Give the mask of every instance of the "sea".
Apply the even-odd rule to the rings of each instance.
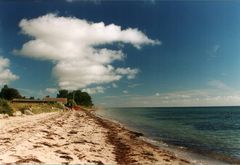
[[[119,122],[128,128],[143,133],[145,137],[160,143],[165,143],[174,146],[216,159],[235,164],[240,164],[240,107],[166,107],[143,107],[129,108],[125,107],[123,108],[107,108],[97,111],[97,114],[102,116]]]

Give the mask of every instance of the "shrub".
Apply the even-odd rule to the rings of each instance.
[[[56,102],[51,102],[47,104],[50,105],[53,107],[61,109],[65,109],[65,108],[64,104]]]
[[[8,101],[4,99],[0,99],[0,113],[7,114],[12,116],[13,114],[13,110]]]
[[[77,105],[75,101],[73,99],[69,99],[67,105],[68,107],[72,107]]]
[[[25,110],[29,109],[29,106],[25,105],[23,106],[18,108],[19,112],[20,110],[23,115],[25,111]]]
[[[1,97],[7,100],[11,100],[15,98],[21,98],[21,96],[18,90],[13,88],[10,88],[6,85],[5,84],[3,88],[2,88],[0,93]]]

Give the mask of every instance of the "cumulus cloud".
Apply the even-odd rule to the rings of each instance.
[[[112,64],[113,61],[122,60],[127,56],[120,50],[114,50],[103,48],[99,48],[99,46],[104,47],[104,45],[118,43],[127,44],[131,44],[139,50],[144,45],[148,44],[152,45],[161,44],[159,40],[152,40],[139,30],[135,28],[120,29],[122,28],[114,24],[106,25],[102,22],[97,23],[89,22],[85,20],[72,17],[62,17],[52,14],[48,14],[37,18],[28,20],[26,19],[21,20],[19,25],[23,34],[33,37],[33,39],[25,43],[20,50],[16,50],[16,53],[33,58],[53,61],[55,65],[53,69],[53,73],[58,81],[59,87],[71,90],[81,88],[85,88],[90,85],[95,84],[99,84],[110,83],[119,80],[124,77],[129,79],[133,79],[139,71],[138,69],[128,67],[126,68],[115,68]]]
[[[10,66],[10,62],[9,59],[5,58],[4,58],[0,56],[0,85],[7,84],[12,81],[16,80],[20,77],[16,75],[11,72],[8,68]]]
[[[81,91],[86,92],[90,94],[103,93],[104,93],[105,89],[105,88],[101,86],[96,86],[98,87],[90,88],[86,88]]]
[[[134,79],[136,75],[139,71],[138,69],[132,69],[128,67],[129,68],[118,68],[116,69],[116,73],[120,74],[121,75],[127,75],[127,78],[130,79]]]

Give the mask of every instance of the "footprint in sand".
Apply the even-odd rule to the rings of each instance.
[[[42,161],[41,161],[35,157],[34,156],[30,156],[22,157],[18,156],[19,158],[19,160],[15,162],[15,163],[19,164],[17,163],[22,163],[20,164],[25,163],[42,163]]]
[[[60,150],[55,150],[57,151],[53,151],[59,154],[61,154],[61,156],[59,156],[59,157],[69,161],[73,160],[73,159],[70,155],[69,157],[69,153],[64,152]]]
[[[73,158],[67,155],[61,155],[60,158],[63,158],[69,161],[73,160]]]
[[[69,132],[67,133],[71,134],[77,134],[79,132],[72,130]]]
[[[55,150],[57,151],[53,151],[59,154],[62,154],[67,155],[69,154],[60,150]]]

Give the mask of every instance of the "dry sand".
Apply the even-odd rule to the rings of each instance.
[[[21,117],[11,117],[8,119],[0,119],[0,163],[45,163],[50,164],[69,163],[74,164],[78,163],[97,164],[151,164],[178,165],[190,164],[189,161],[176,157],[173,153],[165,150],[162,150],[151,144],[144,141],[139,138],[141,134],[127,130],[120,125],[98,117],[91,113],[86,111],[65,112],[45,113],[37,115]]]

